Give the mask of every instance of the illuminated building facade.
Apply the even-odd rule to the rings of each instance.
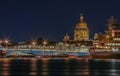
[[[63,41],[66,42],[70,40],[69,35],[67,33],[64,37]]]
[[[80,20],[76,25],[74,31],[74,41],[78,41],[87,40],[89,39],[89,30],[87,26],[87,24],[84,20],[84,18],[82,14],[81,13]]]
[[[106,31],[105,32],[107,33],[103,34],[95,34],[94,39],[94,43],[93,41],[94,46],[99,46],[97,47],[104,46],[109,48],[113,47],[114,48],[115,47],[119,47],[120,49],[120,25],[115,23],[117,22],[116,21],[113,16],[112,17],[108,19],[108,27]]]
[[[89,30],[87,26],[87,24],[84,20],[84,18],[82,14],[81,14],[79,22],[75,25],[74,34],[74,39],[72,40],[70,40],[70,38],[68,34],[65,35],[63,39],[63,42],[69,44],[75,44],[77,46],[85,45],[86,46],[92,46],[92,42],[93,41],[89,40]]]

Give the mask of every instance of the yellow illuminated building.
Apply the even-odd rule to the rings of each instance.
[[[70,39],[69,40],[69,35],[67,33],[64,37],[63,41],[69,41]]]
[[[76,25],[74,31],[74,41],[80,41],[85,40],[89,40],[89,30],[87,26],[87,24],[84,20],[84,18],[82,14],[81,13],[80,20]]]

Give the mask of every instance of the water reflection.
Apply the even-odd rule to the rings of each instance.
[[[24,59],[9,59],[5,58],[7,59],[0,59],[0,76],[120,76],[120,60],[114,60],[116,59],[108,60],[92,59],[72,59],[64,58],[60,59],[60,58],[53,59],[49,59],[45,58],[41,59],[28,58]]]
[[[9,69],[10,67],[10,71],[8,72],[10,72],[10,76],[29,76],[30,70],[31,69],[30,66],[31,66],[30,63],[31,65],[30,60],[23,60],[25,59],[18,60],[12,59],[9,64],[10,64]]]
[[[120,61],[118,60],[113,60],[115,61],[111,60],[89,60],[89,64],[90,68],[89,66],[90,72],[90,76],[104,76],[102,75],[107,76],[120,76]]]

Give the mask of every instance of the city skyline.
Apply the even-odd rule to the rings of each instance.
[[[71,39],[73,39],[74,29],[76,24],[79,20],[80,14],[82,13],[84,17],[86,22],[87,22],[90,33],[90,39],[93,38],[94,33],[103,32],[104,32],[107,26],[107,20],[110,16],[114,16],[117,20],[117,23],[120,23],[120,14],[119,16],[120,11],[118,7],[120,6],[119,3],[119,1],[112,1],[112,0],[108,2],[109,1],[86,1],[88,0],[82,1],[47,1],[41,1],[23,0],[18,1],[14,0],[10,0],[12,1],[6,0],[8,1],[1,1],[0,4],[0,10],[1,8],[0,15],[0,24],[1,28],[0,29],[0,37],[3,38],[7,36],[8,37],[12,40],[17,41],[22,41],[27,40],[32,38],[41,37],[45,38],[49,40],[53,40],[58,41],[62,40],[65,34],[67,33],[69,34]]]

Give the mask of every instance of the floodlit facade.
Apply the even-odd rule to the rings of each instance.
[[[80,41],[85,40],[89,40],[89,30],[87,26],[87,24],[84,20],[84,18],[82,14],[81,13],[80,20],[76,25],[74,31],[74,41]]]
[[[96,33],[94,37],[94,43],[93,41],[94,46],[99,47],[113,48],[114,51],[116,48],[120,48],[120,25],[115,23],[117,22],[116,21],[112,15],[111,18],[108,19],[108,24],[107,25],[108,27],[106,31],[105,30],[105,34],[98,34]]]

